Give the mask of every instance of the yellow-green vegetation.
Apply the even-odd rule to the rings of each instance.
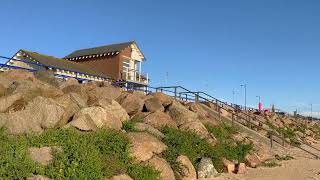
[[[208,130],[212,133],[216,135],[218,140],[217,145],[213,146],[206,141],[205,139],[201,139],[198,135],[192,132],[188,132],[181,130],[170,128],[164,128],[163,131],[166,137],[162,141],[169,147],[164,153],[164,157],[171,165],[174,170],[179,171],[179,165],[176,159],[179,155],[185,155],[188,157],[195,167],[199,161],[201,157],[210,157],[212,160],[217,170],[221,172],[223,169],[222,158],[226,158],[232,160],[238,160],[239,162],[243,162],[246,155],[252,148],[252,144],[245,144],[241,142],[234,143],[234,140],[231,140],[231,136],[234,132],[231,127],[223,125],[218,127],[213,127],[207,126]]]
[[[34,174],[45,175],[53,179],[101,179],[122,173],[126,173],[135,179],[158,179],[159,173],[152,168],[133,163],[133,159],[129,155],[129,142],[124,133],[118,131],[108,130],[100,130],[96,132],[83,133],[73,129],[57,129],[47,131],[40,135],[32,135],[8,136],[2,128],[0,131],[0,179],[23,179]],[[46,166],[39,165],[31,160],[27,153],[28,147],[42,147],[44,146],[58,146],[63,147],[63,153],[56,153],[52,162]]]
[[[265,167],[275,167],[280,166],[282,165],[278,162],[285,161],[289,160],[294,159],[294,158],[288,155],[282,155],[284,156],[276,155],[274,156],[276,157],[269,159],[268,159],[261,163],[260,166]]]

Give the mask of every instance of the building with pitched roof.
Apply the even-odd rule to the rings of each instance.
[[[91,66],[109,76],[119,82],[123,82],[130,83],[136,85],[148,85],[148,75],[142,74],[142,64],[145,60],[145,56],[143,54],[135,41],[131,41],[123,43],[97,47],[78,50],[75,51],[63,58],[70,61],[79,63]]]
[[[9,58],[5,65],[1,65],[1,70],[16,69],[22,69],[34,72],[39,71],[48,70],[53,71],[56,77],[65,79],[70,78],[75,78],[82,82],[91,81],[112,81],[120,86],[133,87],[145,87],[148,85],[149,81],[148,75],[142,75],[142,64],[145,60],[145,58],[135,41],[98,47],[78,50],[75,51],[63,58],[58,58],[26,50],[20,50],[11,58]]]

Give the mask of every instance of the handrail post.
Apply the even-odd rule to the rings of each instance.
[[[219,119],[221,122],[221,109],[222,108],[218,107]]]
[[[177,98],[177,87],[174,87],[174,96],[176,100]]]
[[[218,100],[216,98],[216,110],[218,111],[219,110],[218,105]]]
[[[198,103],[199,101],[199,93],[195,93],[195,102]]]
[[[188,101],[188,94],[186,94],[186,101]]]

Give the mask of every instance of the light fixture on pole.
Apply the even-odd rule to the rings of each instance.
[[[244,97],[245,95],[244,100],[245,101],[244,104],[245,108],[244,106],[245,110],[247,110],[246,103],[246,95],[247,97],[246,92],[247,94],[246,90],[247,92],[247,87],[246,83],[239,86],[244,87]]]

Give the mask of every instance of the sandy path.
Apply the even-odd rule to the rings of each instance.
[[[280,167],[266,168],[268,167],[261,167],[253,169],[254,168],[249,168],[247,174],[243,175],[229,174],[224,174],[211,180],[320,180],[320,160],[319,160],[300,157],[297,159],[286,161],[281,162],[282,166]]]

